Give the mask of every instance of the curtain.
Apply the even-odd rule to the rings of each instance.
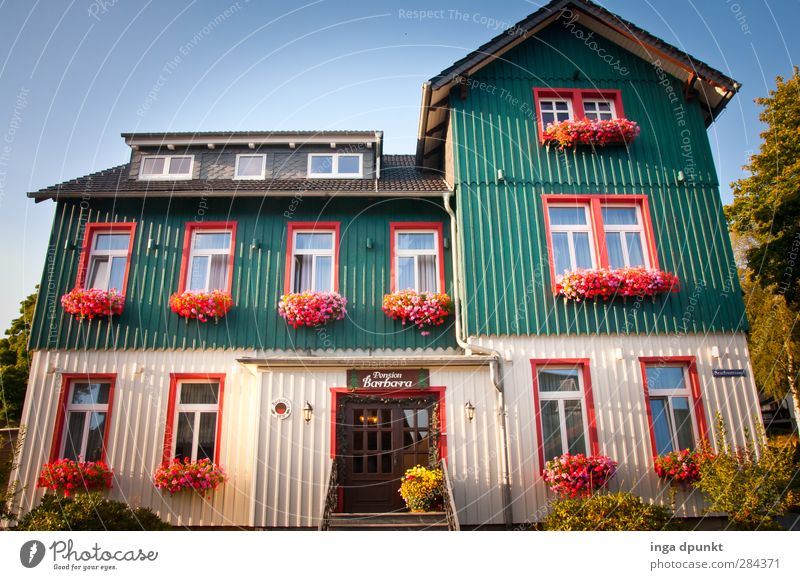
[[[579,205],[569,207],[553,207],[549,208],[550,225],[586,225],[586,211],[585,206]]]
[[[215,254],[211,256],[211,268],[209,278],[209,286],[207,290],[227,290],[228,268],[230,256],[225,254]]]
[[[294,257],[294,277],[292,290],[295,292],[300,292],[311,289],[311,264],[314,256],[309,255],[298,255]]]
[[[419,286],[418,291],[421,292],[437,292],[437,285],[436,257],[432,255],[421,255],[417,257]]]
[[[593,265],[590,248],[589,238],[589,234],[585,232],[575,232],[573,235],[573,239],[575,251],[576,264],[576,268],[583,269],[590,269]]]
[[[218,402],[218,397],[219,385],[215,383],[182,383],[180,390],[180,404],[211,404],[216,405]]]
[[[644,260],[640,234],[637,232],[629,232],[625,234],[626,236],[627,248],[629,260],[629,266],[631,267],[644,266]]]
[[[202,291],[206,290],[206,274],[208,266],[209,258],[208,256],[194,256],[191,264],[187,289],[193,291]]]
[[[578,369],[543,369],[538,371],[538,386],[540,392],[563,392],[578,391]]]
[[[314,290],[318,292],[329,292],[333,290],[332,285],[332,258],[329,256],[316,256],[316,262],[315,285]]]
[[[611,268],[623,268],[625,264],[621,241],[619,232],[607,232],[605,237],[609,261]]]
[[[87,279],[87,288],[96,288],[107,289],[105,286],[105,281],[108,271],[108,256],[96,256],[92,258],[89,275]]]
[[[414,289],[415,285],[414,268],[414,257],[399,257],[397,263],[398,268],[396,273],[397,279],[397,290]]]
[[[552,234],[552,242],[555,272],[560,275],[567,271],[571,270],[571,262],[569,250],[568,235],[567,233],[556,232]]]
[[[567,435],[568,452],[572,454],[587,452],[585,437],[583,420],[582,403],[580,399],[564,400],[565,420]]]
[[[637,225],[638,223],[636,208],[632,207],[603,207],[602,212],[603,222],[608,225]]]

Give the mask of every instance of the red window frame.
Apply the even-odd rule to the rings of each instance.
[[[288,222],[287,244],[285,274],[284,293],[287,294],[292,292],[292,271],[293,249],[293,240],[295,232],[301,230],[311,231],[317,233],[332,232],[334,236],[333,263],[333,292],[339,292],[339,263],[340,241],[340,222]]]
[[[654,458],[658,457],[650,400],[650,396],[647,381],[646,367],[655,364],[660,364],[666,366],[686,366],[689,379],[689,388],[692,398],[694,414],[700,441],[708,441],[707,425],[695,356],[657,356],[655,357],[639,357],[647,419],[652,453]]]
[[[126,294],[136,226],[136,222],[91,222],[86,224],[84,232],[75,286],[77,288],[84,288],[88,271],[88,262],[93,240],[96,234],[109,233],[123,233],[127,231],[129,234],[129,244],[123,281],[123,288],[118,289],[121,293]]]
[[[603,99],[613,101],[616,118],[624,118],[624,111],[620,89],[601,89],[551,88],[534,88],[533,90],[538,136],[540,143],[544,144],[543,133],[544,128],[541,119],[540,100],[558,99],[570,101],[574,120],[585,118],[583,104],[584,99]]]
[[[615,204],[626,205],[634,204],[640,209],[643,223],[644,241],[644,248],[648,255],[650,268],[659,269],[658,255],[647,195],[603,195],[599,194],[573,195],[546,194],[542,195],[548,258],[552,287],[555,291],[556,277],[552,239],[549,217],[549,205],[570,204],[588,206],[590,223],[593,234],[593,242],[595,254],[594,258],[598,267],[610,268],[605,238],[605,230],[602,215],[602,206]]]
[[[229,294],[232,292],[233,270],[234,264],[237,221],[217,221],[215,222],[187,222],[185,225],[185,230],[180,269],[178,293],[185,293],[189,263],[189,258],[191,251],[191,243],[193,235],[196,231],[209,230],[230,230],[231,234],[231,239],[227,287],[223,290]]]
[[[215,446],[214,462],[219,464],[223,416],[224,391],[226,374],[200,373],[170,373],[170,382],[162,459],[162,463],[167,464],[173,459],[172,447],[176,417],[176,403],[177,389],[179,382],[195,380],[206,382],[215,381],[219,383],[219,392],[217,428]]]
[[[538,380],[538,371],[539,367],[556,366],[580,366],[582,374],[584,397],[586,407],[589,448],[593,455],[599,454],[599,447],[590,368],[590,358],[555,358],[553,359],[530,359],[531,366],[535,412],[535,426],[537,437],[537,454],[539,462],[540,472],[544,470],[545,464],[543,443],[540,398]]]
[[[116,374],[112,373],[63,373],[61,379],[61,389],[59,395],[52,444],[50,452],[50,462],[57,461],[60,457],[60,452],[63,439],[68,401],[68,397],[72,382],[83,381],[109,382],[109,396],[106,415],[106,423],[103,436],[103,446],[101,456],[101,461],[106,462],[111,420],[113,408]]]
[[[437,264],[438,269],[439,289],[440,292],[446,292],[445,279],[444,257],[443,226],[442,222],[390,222],[390,288],[391,292],[397,291],[396,284],[396,252],[395,243],[396,233],[400,231],[417,230],[422,230],[435,231],[438,237],[437,248],[438,257]]]

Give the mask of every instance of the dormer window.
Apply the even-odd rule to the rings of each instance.
[[[363,178],[363,154],[310,154],[308,157],[308,177],[313,178]]]
[[[147,156],[142,158],[140,172],[140,179],[163,179],[168,180],[191,179],[194,161],[193,156]]]
[[[240,180],[263,180],[265,176],[266,155],[259,155],[243,154],[236,157],[235,179]]]

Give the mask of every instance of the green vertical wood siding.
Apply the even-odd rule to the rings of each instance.
[[[106,349],[225,348],[288,349],[448,348],[456,345],[451,323],[424,337],[417,331],[390,319],[381,310],[383,294],[390,292],[390,221],[441,221],[448,238],[448,218],[439,203],[423,200],[299,199],[292,211],[293,200],[287,198],[241,199],[206,198],[169,200],[160,198],[152,200],[89,200],[87,209],[78,202],[58,202],[31,338],[32,348]],[[339,221],[341,225],[339,272],[339,292],[348,299],[348,317],[318,329],[291,329],[277,313],[277,304],[284,289],[288,221]],[[184,320],[169,310],[168,297],[177,290],[186,221],[237,221],[232,294],[235,306],[218,324]],[[74,287],[84,226],[86,222],[137,221],[124,313],[111,321],[78,322],[61,309],[60,297]],[[450,249],[445,249],[445,276],[449,293],[452,279]],[[374,240],[372,250],[365,247],[367,238]],[[257,249],[251,249],[252,240],[257,240]],[[148,239],[155,245],[148,250]]]
[[[678,80],[660,76],[651,64],[598,37],[597,43],[629,70],[623,76],[557,22],[475,74],[463,100],[458,86],[450,97],[458,212],[464,256],[463,268],[467,300],[462,314],[469,334],[679,333],[738,330],[745,327],[744,309],[707,134],[697,100],[685,101]],[[681,291],[650,300],[573,303],[553,296],[541,197],[545,194],[645,194],[648,198],[661,268],[675,272],[681,280]],[[579,148],[564,151],[539,145],[532,88],[621,89],[625,116],[641,124],[641,134],[629,147]],[[496,181],[497,169],[504,169],[505,182]],[[688,177],[684,182],[677,181],[680,170]]]

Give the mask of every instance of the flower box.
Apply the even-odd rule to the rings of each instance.
[[[605,300],[616,297],[639,297],[644,296],[653,297],[659,294],[677,290],[679,286],[679,280],[675,274],[654,269],[640,268],[633,268],[611,269],[601,268],[569,272],[557,279],[555,289],[556,294],[570,300],[580,301],[601,298]]]
[[[106,488],[111,488],[112,484],[113,473],[103,461],[85,462],[80,462],[69,459],[62,459],[44,464],[40,474],[37,487],[63,492],[64,496],[68,497],[77,492],[94,490]]]
[[[404,326],[409,323],[418,327],[424,337],[429,334],[428,328],[441,325],[452,310],[452,300],[446,293],[423,292],[419,293],[413,290],[404,290],[385,295],[383,301],[383,310],[391,319],[400,320]]]
[[[628,143],[637,137],[641,131],[637,123],[623,118],[593,121],[585,118],[578,120],[568,120],[556,123],[550,123],[543,131],[542,138],[545,143],[557,143],[561,149],[578,145],[592,145],[603,146],[611,144],[619,144]]]
[[[302,326],[311,327],[319,327],[331,321],[343,319],[347,315],[346,306],[347,300],[336,292],[303,292],[301,293],[290,293],[281,296],[278,306],[278,314],[285,319],[287,323],[295,328]]]
[[[169,304],[172,311],[188,320],[195,319],[201,322],[205,322],[212,318],[216,321],[225,316],[234,304],[230,294],[217,290],[209,292],[202,292],[186,291],[182,293],[175,293],[170,296]]]
[[[108,317],[121,314],[124,308],[125,296],[114,289],[108,291],[96,288],[85,289],[77,287],[60,298],[62,306],[67,313],[73,315],[78,320]]]
[[[712,458],[714,456],[707,452],[686,449],[672,452],[656,457],[654,466],[656,474],[662,479],[670,483],[685,486],[689,486],[700,480],[700,467],[702,462]]]
[[[168,491],[171,495],[187,490],[192,490],[204,495],[211,492],[227,481],[227,476],[222,468],[213,463],[208,458],[192,462],[189,457],[183,460],[176,458],[171,462],[164,463],[157,468],[154,474],[154,484],[159,490]]]
[[[547,462],[543,474],[545,481],[553,492],[564,498],[586,497],[590,495],[596,490],[604,487],[616,472],[617,462],[606,456],[586,456],[582,454],[573,455],[566,453]]]
[[[428,468],[418,465],[406,471],[402,479],[399,491],[409,510],[413,512],[423,512],[441,510],[443,499],[442,489],[443,483],[443,471],[438,468]]]

